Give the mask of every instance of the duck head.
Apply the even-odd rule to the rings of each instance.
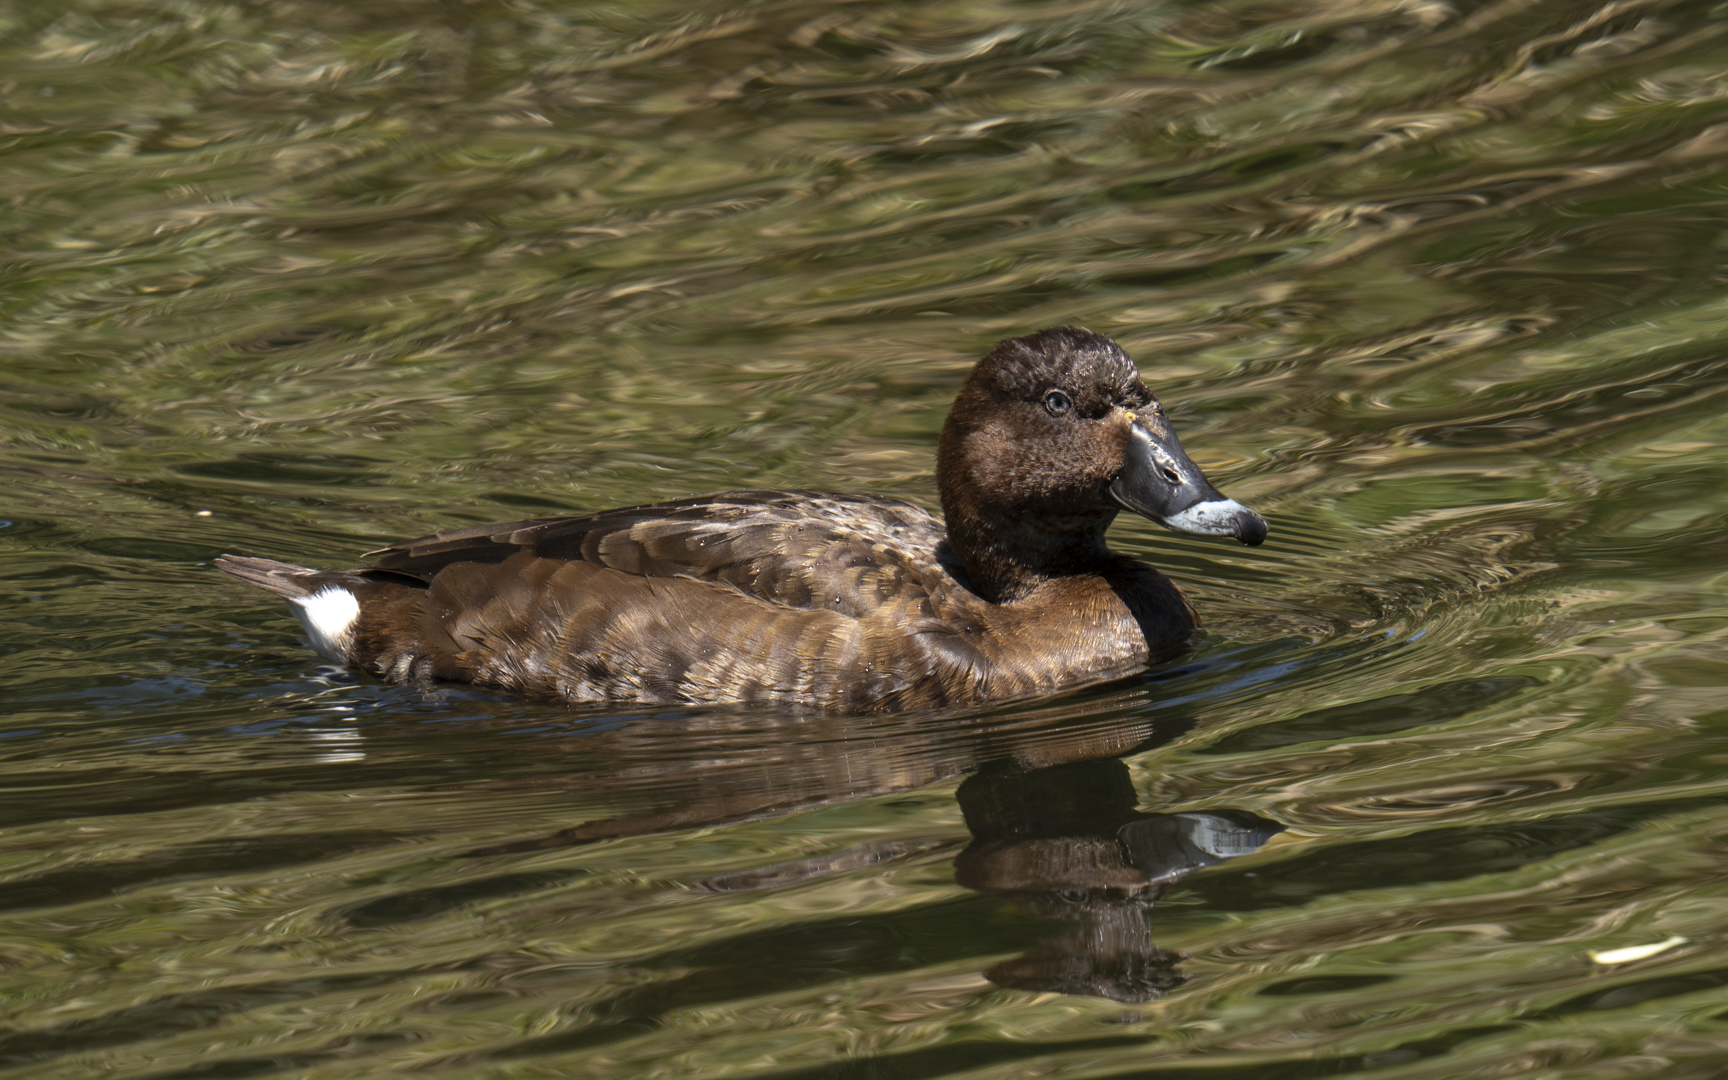
[[[973,368],[949,415],[938,446],[938,481],[951,544],[981,595],[998,602],[1016,600],[1050,577],[1098,570],[1109,555],[1102,536],[1120,508],[1129,509],[1180,533],[1234,537],[1251,547],[1264,541],[1268,525],[1258,514],[1221,494],[1186,455],[1159,404],[1121,348],[1110,338],[1080,328],[1061,327],[1002,342]]]

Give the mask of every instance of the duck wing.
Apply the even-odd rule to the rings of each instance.
[[[451,530],[369,551],[370,571],[386,571],[434,584],[443,571],[457,564],[492,565],[528,555],[535,560],[579,562],[642,578],[682,578],[720,583],[764,602],[800,609],[822,609],[860,618],[909,588],[923,595],[951,592],[957,584],[938,561],[937,549],[945,537],[940,521],[922,508],[900,500],[799,491],[738,491],[572,517],[529,520]]]

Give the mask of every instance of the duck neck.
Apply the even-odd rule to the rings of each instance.
[[[1025,598],[1042,584],[1054,578],[1097,572],[1111,557],[1103,535],[1115,515],[1114,511],[1079,516],[1039,507],[994,507],[982,514],[974,501],[948,498],[945,491],[943,499],[949,545],[967,569],[972,590],[991,603],[1009,604]]]

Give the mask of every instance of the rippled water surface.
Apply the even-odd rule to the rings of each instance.
[[[0,6],[0,654],[0,1067],[19,1077],[625,1077],[904,1078],[1718,1077],[1728,1059],[1728,657],[1728,4],[1666,0],[1211,0],[1207,2],[657,3],[78,0]],[[764,485],[887,493],[934,505],[934,436],[966,366],[1000,338],[1067,322],[1113,334],[1131,351],[1220,488],[1266,513],[1274,532],[1257,551],[1118,522],[1112,542],[1168,570],[1209,621],[1192,655],[1128,681],[994,709],[839,720],[752,707],[567,709],[468,691],[392,688],[320,663],[281,604],[211,568],[224,550],[340,567],[380,544],[446,527]]]

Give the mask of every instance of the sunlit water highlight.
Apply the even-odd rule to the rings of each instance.
[[[82,2],[0,8],[0,579],[0,627],[0,1064],[22,1077],[894,1077],[1718,1077],[1728,1052],[1728,967],[1723,967],[1728,617],[1728,8],[1669,0],[832,4]],[[1253,551],[1120,522],[1112,540],[1177,577],[1209,622],[1194,654],[1131,680],[997,709],[842,719],[752,708],[566,709],[471,692],[393,689],[320,664],[283,608],[210,568],[223,550],[336,567],[383,543],[449,526],[759,486],[878,492],[931,503],[934,436],[965,367],[999,338],[1066,322],[1110,333],[1130,350],[1219,487],[1269,516],[1271,540]]]

